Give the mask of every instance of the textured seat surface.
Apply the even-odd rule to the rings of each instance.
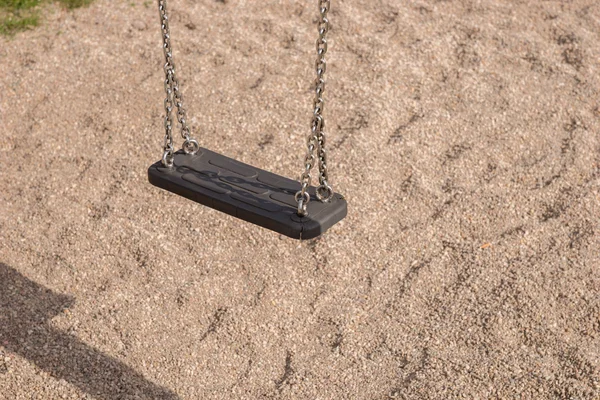
[[[174,168],[164,168],[160,161],[152,165],[148,171],[149,180],[151,184],[225,213],[296,239],[310,239],[318,236],[347,215],[347,204],[343,196],[336,193],[330,202],[323,203],[316,199],[314,186],[309,189],[311,200],[308,205],[308,216],[300,218],[297,214],[297,203],[293,197],[300,188],[299,182],[256,168],[203,148],[195,155],[187,155],[180,151],[175,154]]]

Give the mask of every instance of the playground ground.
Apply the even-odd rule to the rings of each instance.
[[[0,399],[517,399],[600,399],[600,4],[595,0],[549,1],[332,0],[326,100],[330,173],[335,189],[348,197],[349,216],[319,239],[298,243],[157,189],[147,183],[146,168],[161,156],[164,89],[158,15],[154,1],[99,0],[76,11],[45,4],[39,26],[0,41]],[[193,130],[203,146],[262,168],[295,178],[300,175],[311,111],[316,8],[312,1],[170,0],[171,24],[175,60]]]

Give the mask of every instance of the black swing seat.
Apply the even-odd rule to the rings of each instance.
[[[343,196],[336,193],[330,202],[322,203],[316,197],[316,187],[310,187],[309,192],[311,199],[307,206],[308,216],[300,217],[297,213],[297,203],[294,197],[300,186],[299,182],[256,168],[203,148],[194,155],[187,155],[181,151],[175,152],[173,168],[165,168],[159,160],[148,169],[149,183],[204,205],[295,239],[308,239],[317,237],[347,215],[347,203]]]

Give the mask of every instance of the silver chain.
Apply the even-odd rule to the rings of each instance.
[[[305,165],[305,169],[300,178],[301,184],[301,190],[296,193],[295,198],[298,203],[298,215],[303,216],[308,215],[307,206],[310,200],[310,196],[308,192],[312,178],[310,172],[315,161],[315,149],[317,153],[319,172],[319,185],[316,191],[317,198],[322,202],[326,202],[330,201],[334,193],[332,188],[328,182],[328,176],[326,160],[325,141],[325,123],[323,115],[324,101],[323,96],[325,89],[325,81],[324,77],[326,70],[326,64],[325,55],[327,52],[327,41],[326,36],[329,30],[329,21],[327,17],[330,9],[330,0],[318,0],[320,16],[318,24],[318,32],[319,36],[316,43],[317,57],[315,65],[317,77],[315,83],[315,99],[313,105],[313,117],[312,121],[311,132],[307,140],[307,153],[304,160]]]
[[[330,201],[334,194],[332,187],[328,184],[327,159],[325,148],[325,122],[323,117],[325,82],[327,41],[326,36],[329,30],[329,21],[327,17],[330,9],[330,0],[318,0],[320,16],[318,23],[318,32],[319,36],[316,43],[317,58],[315,64],[317,77],[315,81],[315,99],[313,105],[313,116],[310,135],[307,140],[307,153],[304,160],[305,164],[305,169],[300,178],[301,184],[301,190],[296,193],[295,198],[298,203],[298,215],[303,216],[308,215],[307,208],[310,198],[308,191],[312,178],[310,173],[316,158],[318,160],[319,176],[319,185],[316,191],[317,198],[324,203]],[[173,167],[174,153],[172,130],[172,114],[173,106],[177,106],[177,119],[181,126],[181,135],[184,140],[183,149],[186,154],[194,154],[200,149],[197,140],[193,139],[186,120],[186,112],[183,104],[183,100],[176,75],[172,52],[166,0],[158,0],[158,5],[161,22],[161,28],[165,61],[164,67],[165,77],[164,83],[166,96],[164,104],[165,110],[165,133],[162,162],[167,167]]]
[[[197,141],[191,137],[191,132],[187,124],[186,118],[186,111],[183,105],[183,100],[175,70],[170,39],[170,33],[167,10],[167,0],[158,0],[158,5],[161,22],[161,28],[165,61],[164,67],[165,77],[165,89],[166,97],[164,105],[166,115],[164,123],[165,129],[165,133],[162,162],[165,167],[173,167],[174,156],[174,152],[172,130],[172,115],[173,105],[177,106],[177,119],[181,127],[181,135],[184,140],[183,149],[186,154],[195,154],[199,149],[199,145]]]

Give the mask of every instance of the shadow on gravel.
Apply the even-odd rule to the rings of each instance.
[[[0,345],[7,350],[27,359],[57,379],[63,379],[97,399],[160,399],[175,400],[180,399],[176,394],[149,381],[140,374],[123,363],[92,348],[75,337],[52,328],[47,321],[74,303],[74,298],[58,294],[30,280],[5,264],[0,263]]]

